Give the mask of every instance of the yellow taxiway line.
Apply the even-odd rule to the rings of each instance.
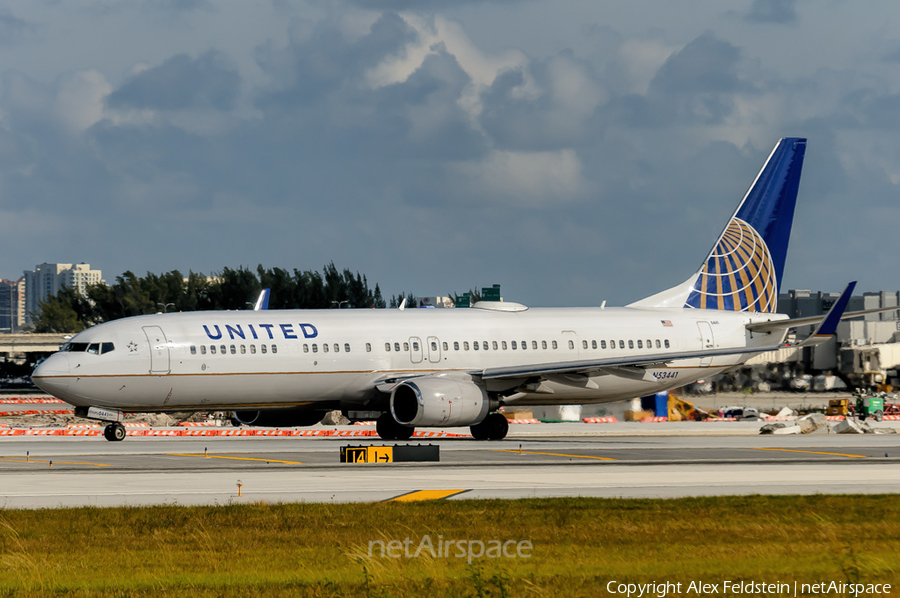
[[[614,461],[617,459],[605,457],[583,455],[567,454],[556,453],[509,449],[491,449],[497,452],[504,452],[522,454],[542,455],[575,458],[591,459],[609,461]]]
[[[256,458],[240,457],[216,455],[200,454],[189,454],[166,453],[167,456],[173,456],[203,458],[211,458],[222,459],[237,460],[258,461],[270,463],[297,464],[303,464],[303,462],[280,460],[274,459]]]
[[[441,499],[447,498],[469,491],[465,489],[451,489],[447,490],[421,490],[410,492],[387,500],[389,501],[406,502]]]
[[[758,450],[775,451],[799,453],[814,454],[833,456],[839,456],[851,458],[864,458],[868,457],[864,455],[846,454],[829,452],[811,451],[800,450],[763,447],[752,447],[748,450]]]
[[[100,467],[110,467],[113,465],[99,463],[77,462],[55,461],[49,461],[32,459],[12,458],[0,458],[0,461],[9,462],[32,463],[49,464],[53,463],[60,464],[83,465],[88,465]]]

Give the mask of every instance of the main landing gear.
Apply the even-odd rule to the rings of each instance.
[[[116,422],[108,425],[104,428],[104,437],[109,441],[121,441],[125,439],[126,435],[126,428],[120,423]]]
[[[507,419],[502,413],[491,413],[480,423],[470,427],[471,434],[477,440],[501,440],[505,438],[508,432],[509,426]]]
[[[401,425],[394,419],[390,413],[384,413],[376,420],[376,431],[379,437],[384,440],[407,440],[412,437],[415,428]]]

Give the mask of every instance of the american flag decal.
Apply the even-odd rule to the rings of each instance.
[[[665,327],[673,327],[671,320],[661,320],[662,326]]]

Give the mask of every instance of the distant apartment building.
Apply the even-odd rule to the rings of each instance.
[[[65,286],[76,290],[84,295],[88,285],[103,282],[101,270],[92,270],[89,264],[53,263],[44,263],[39,265],[33,271],[25,271],[24,275],[25,285],[25,322],[31,322],[30,314],[38,310],[40,302],[57,293]]]
[[[0,279],[0,333],[7,333],[15,331],[21,328],[25,323],[25,280],[24,277],[15,281]]]

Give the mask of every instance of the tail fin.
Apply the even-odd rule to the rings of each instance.
[[[806,145],[806,138],[783,138],[778,142],[698,272],[682,284],[632,304],[633,307],[676,307],[738,311],[775,312],[781,283]]]

